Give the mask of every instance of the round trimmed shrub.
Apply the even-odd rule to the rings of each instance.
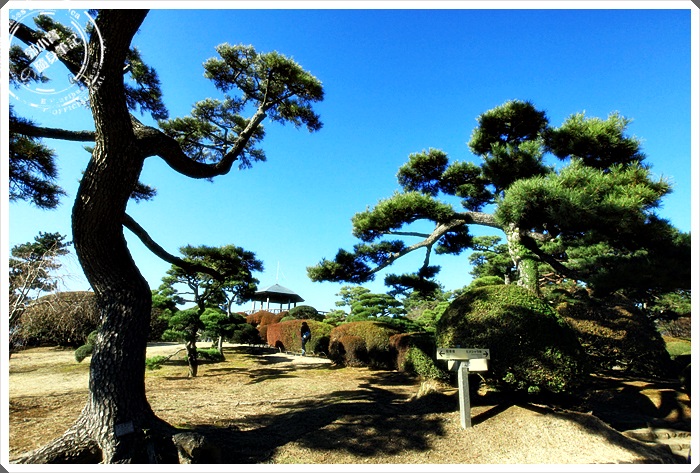
[[[266,330],[267,344],[285,351],[301,351],[301,342],[300,331],[303,320],[293,319],[262,327]],[[306,320],[311,332],[311,339],[306,343],[306,353],[327,354],[329,345],[329,335],[333,327],[325,323],[311,320]]]
[[[320,321],[324,320],[324,316],[320,314],[314,307],[307,305],[301,305],[291,309],[288,315],[296,319],[304,319]]]
[[[366,366],[370,363],[369,356],[365,340],[358,336],[352,335],[344,335],[331,341],[329,351],[330,349],[329,357],[334,363],[351,367],[359,367]]]
[[[246,323],[237,326],[229,340],[234,343],[255,344],[262,344],[263,342],[261,338],[258,330],[250,324]]]
[[[556,310],[574,329],[594,369],[609,370],[614,368],[623,369],[627,374],[657,377],[665,377],[674,376],[673,364],[662,337],[651,320],[630,302],[621,297],[610,297],[603,300],[592,299],[583,294],[575,301],[558,304]]]
[[[582,383],[585,373],[583,351],[573,330],[549,305],[526,289],[515,285],[496,285],[481,287],[468,291],[453,301],[438,322],[436,329],[436,344],[440,347],[489,348],[490,354],[489,371],[483,373],[485,378],[492,380],[501,389],[536,393],[542,390],[554,393],[571,392]]]
[[[86,358],[92,355],[98,332],[95,330],[88,335],[86,343],[76,349],[74,355],[77,362],[80,363]]]
[[[333,328],[330,334],[330,341],[332,346],[334,340],[338,340],[345,336],[350,335],[359,337],[364,341],[367,352],[367,365],[374,367],[392,369],[393,367],[393,357],[389,340],[391,336],[399,333],[399,330],[389,324],[373,321],[360,321],[356,322],[345,323]]]

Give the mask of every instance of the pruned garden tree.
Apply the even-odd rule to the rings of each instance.
[[[372,280],[376,274],[407,254],[418,251],[426,253],[422,265],[414,274],[386,277],[387,285],[399,281],[405,285],[413,280],[415,289],[426,292],[434,291],[439,267],[430,265],[431,254],[459,254],[468,249],[493,250],[498,240],[475,239],[470,232],[470,226],[490,227],[504,237],[510,265],[501,258],[486,260],[500,275],[538,293],[538,268],[543,264],[566,279],[583,282],[601,294],[636,285],[639,290],[657,285],[690,285],[689,235],[681,233],[653,212],[671,189],[666,179],[653,177],[637,138],[626,135],[629,120],[614,112],[604,119],[574,113],[559,127],[551,126],[545,113],[529,102],[513,100],[480,115],[469,143],[472,152],[482,159],[480,165],[467,161],[450,162],[446,154],[436,148],[413,154],[396,174],[402,190],[352,217],[353,234],[362,241],[350,251],[340,249],[333,260],[325,259],[307,270],[311,280],[361,283]],[[680,264],[676,273],[661,282],[655,280],[651,262],[667,257]],[[432,231],[416,231],[415,222],[429,222]],[[647,275],[642,283],[637,276],[644,269]]]
[[[258,146],[263,136],[262,124],[265,119],[305,127],[312,132],[322,127],[312,104],[323,99],[323,87],[317,79],[292,60],[276,52],[261,54],[249,46],[218,45],[218,57],[204,62],[205,74],[222,94],[222,99],[209,99],[195,105],[192,116],[166,121],[167,111],[163,103],[156,71],[145,65],[131,42],[147,15],[147,9],[102,10],[96,16],[87,46],[65,53],[58,48],[69,32],[47,16],[40,17],[35,26],[11,24],[16,39],[34,45],[50,32],[58,40],[42,43],[89,92],[89,105],[95,124],[94,130],[51,129],[24,122],[10,123],[13,133],[32,138],[49,138],[93,142],[92,156],[82,176],[72,212],[72,236],[78,259],[96,296],[101,317],[90,368],[89,399],[74,425],[61,437],[23,458],[22,462],[178,462],[177,450],[173,441],[174,429],[155,415],[146,398],[144,377],[147,339],[151,310],[151,291],[130,254],[124,235],[125,227],[136,234],[145,245],[167,261],[192,271],[210,272],[214,277],[224,277],[216,271],[187,263],[156,244],[142,227],[126,213],[127,202],[139,188],[139,179],[145,159],[158,156],[176,172],[195,179],[209,179],[229,173],[235,165],[243,169],[265,158]],[[159,127],[144,125],[131,113],[137,110],[148,113],[159,120]],[[31,63],[33,59],[14,49],[13,63]],[[80,70],[83,58],[96,67]]]
[[[350,314],[347,320],[364,320],[369,318],[386,317],[395,317],[405,315],[405,311],[403,308],[403,304],[391,295],[374,293],[367,291],[354,297],[349,303],[350,307]]]
[[[195,308],[186,313],[182,311],[172,313],[171,324],[177,327],[175,331],[179,337],[185,340],[190,377],[197,377],[197,343],[199,332],[205,328],[204,320],[201,320],[207,310],[216,307],[221,308],[223,313],[230,319],[232,305],[239,305],[251,299],[257,288],[258,280],[253,277],[253,272],[263,270],[262,262],[256,259],[254,254],[234,245],[227,245],[219,247],[211,247],[203,245],[197,247],[187,246],[180,248],[182,260],[191,265],[196,265],[217,271],[223,277],[214,277],[211,273],[193,271],[174,264],[167,272],[160,289],[161,293],[174,299],[180,304],[188,302],[195,304]],[[221,352],[222,331],[219,335],[219,349]],[[174,332],[170,331],[171,338]]]

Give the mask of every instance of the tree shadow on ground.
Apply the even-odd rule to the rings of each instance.
[[[285,412],[250,415],[243,419],[219,419],[219,425],[236,425],[232,428],[218,428],[207,425],[193,425],[189,428],[206,437],[208,441],[220,447],[222,463],[262,463],[268,460],[278,448],[295,441],[302,447],[320,451],[344,451],[350,454],[369,458],[381,454],[397,454],[407,451],[425,451],[431,448],[430,438],[444,434],[443,420],[430,418],[426,413],[440,411],[448,404],[453,409],[453,403],[407,402],[406,397],[380,387],[381,383],[393,383],[398,382],[391,374],[371,376],[358,390],[336,391],[323,396],[282,406]]]
[[[686,413],[690,411],[690,399],[680,392],[680,383],[674,380],[644,379],[608,375],[591,377],[591,383],[576,410],[590,413],[619,431],[642,428],[650,426],[657,427],[671,428],[690,431],[691,419]],[[658,394],[658,399],[654,403],[650,397],[651,393]]]

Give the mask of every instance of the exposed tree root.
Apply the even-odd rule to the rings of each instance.
[[[214,457],[210,453],[211,447],[206,445],[206,441],[197,434],[179,431],[155,416],[142,424],[150,427],[135,428],[132,432],[118,437],[114,435],[105,436],[100,443],[92,432],[98,431],[94,427],[90,428],[90,424],[84,415],[77,420],[75,424],[60,437],[46,445],[13,460],[13,463],[28,464],[85,464],[108,463],[196,463],[204,451],[209,461]]]

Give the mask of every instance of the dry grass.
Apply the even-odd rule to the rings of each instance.
[[[244,347],[226,347],[226,362],[201,365],[198,378],[188,378],[185,361],[175,358],[161,369],[146,372],[147,395],[158,416],[178,427],[196,429],[220,440],[226,463],[299,463],[350,464],[371,463],[500,464],[523,463],[615,463],[680,461],[680,457],[628,437],[609,426],[611,419],[620,421],[619,430],[634,429],[656,415],[657,421],[689,426],[689,402],[681,392],[639,381],[636,386],[620,379],[607,386],[603,378],[581,406],[599,416],[487,396],[473,400],[473,429],[461,429],[455,388],[414,399],[419,387],[418,381],[401,373],[357,368],[336,368],[323,359],[295,357]],[[14,354],[10,361],[10,458],[15,457],[37,447],[61,434],[79,414],[87,394],[88,360],[77,365],[72,352],[39,347]],[[647,399],[642,412],[607,412],[600,406],[631,405],[619,396],[623,395]],[[171,343],[149,347],[149,356],[174,353],[179,347]],[[676,401],[675,410],[669,407],[670,395]]]

